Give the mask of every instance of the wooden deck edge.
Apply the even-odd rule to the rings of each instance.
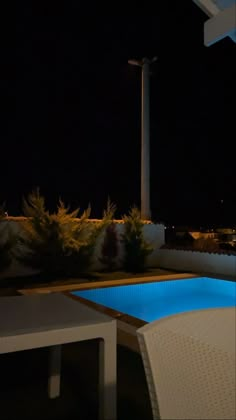
[[[163,281],[178,280],[190,278],[194,278],[199,277],[199,274],[188,273],[184,273],[163,275],[150,276],[146,276],[134,278],[128,278],[116,280],[109,280],[93,282],[75,283],[66,285],[41,287],[25,289],[19,289],[18,292],[23,295],[40,294],[56,292],[66,292],[80,290],[87,290],[97,288],[102,288],[115,286],[148,283],[152,282]]]

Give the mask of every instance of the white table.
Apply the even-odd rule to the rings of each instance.
[[[50,363],[48,387],[49,397],[52,398],[58,397],[60,393],[60,372],[61,346],[62,344],[100,338],[99,347],[99,414],[101,419],[106,420],[116,420],[116,339],[117,333],[115,320],[90,308],[71,298],[59,293],[49,293],[51,294],[24,296],[0,297],[0,354],[44,347],[50,347]]]

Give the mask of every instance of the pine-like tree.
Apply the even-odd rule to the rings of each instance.
[[[24,247],[23,251],[18,254],[17,258],[24,264],[52,277],[75,277],[88,272],[98,236],[103,228],[110,222],[111,216],[108,208],[104,215],[103,220],[98,223],[92,223],[88,221],[91,211],[90,205],[82,214],[78,220],[79,208],[71,212],[61,199],[57,208],[57,212],[51,214],[46,210],[44,198],[38,189],[29,194],[28,199],[23,199],[23,210],[27,219],[23,225],[23,234],[21,237],[21,243]]]
[[[143,234],[143,223],[139,209],[134,205],[130,210],[128,214],[123,216],[122,218],[124,222],[124,232],[122,236],[122,241],[124,244],[124,257],[123,264],[126,271],[135,273],[145,271],[147,256],[154,250],[150,243],[145,240]]]
[[[13,248],[16,242],[16,237],[14,236],[9,228],[9,225],[7,221],[6,223],[5,204],[4,204],[0,206],[0,272],[4,271],[6,269],[10,266],[12,260],[12,256]]]
[[[105,233],[104,240],[102,244],[101,251],[102,257],[99,259],[101,263],[105,266],[107,271],[112,271],[115,269],[116,263],[116,259],[118,255],[118,237],[115,223],[113,222],[107,226]]]

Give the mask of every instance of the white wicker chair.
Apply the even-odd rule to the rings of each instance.
[[[224,420],[236,420],[235,387],[235,351],[236,307],[225,308],[192,311],[168,317],[152,322],[137,330],[137,334],[148,386],[154,420],[159,419],[203,420]]]

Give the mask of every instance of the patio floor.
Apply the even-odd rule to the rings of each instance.
[[[47,373],[48,353],[47,349],[40,349],[8,354],[0,356],[0,420],[15,420],[19,418],[26,420],[70,420],[74,419],[79,420],[96,420],[98,409],[97,395],[98,373],[98,343],[96,339],[91,341],[65,345],[63,347],[62,359],[61,396],[53,401],[47,398]],[[152,420],[152,415],[147,386],[144,372],[140,355],[118,345],[118,371],[117,386],[118,408],[118,420]]]
[[[96,340],[74,344],[67,344],[62,347],[62,360],[61,393],[60,397],[54,400],[50,400],[47,395],[47,379],[48,353],[47,349],[40,349],[0,355],[0,420],[15,420],[19,418],[26,420],[87,420],[96,420],[98,416],[98,344]],[[152,420],[152,415],[147,385],[141,357],[140,355],[118,344],[117,363],[117,407],[118,415],[117,420]],[[7,279],[0,289],[0,296],[10,296],[18,294],[17,289],[27,285],[22,279]],[[155,270],[155,275],[171,274],[169,270]]]

